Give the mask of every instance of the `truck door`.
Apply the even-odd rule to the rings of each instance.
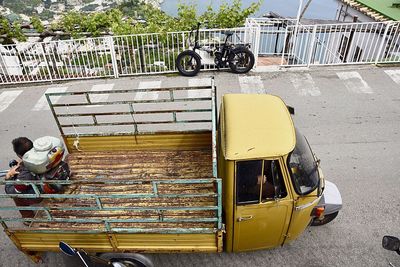
[[[287,191],[282,174],[280,160],[252,160],[248,161],[237,161],[235,168],[235,186],[236,190],[235,199],[236,204],[234,216],[234,228],[233,251],[243,251],[273,247],[279,245],[283,242],[289,223],[292,210],[293,204]]]

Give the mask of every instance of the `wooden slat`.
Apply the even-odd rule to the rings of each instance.
[[[148,149],[163,150],[181,150],[205,148],[211,149],[211,130],[210,132],[198,133],[194,134],[188,133],[170,133],[148,134],[141,134],[136,136],[132,135],[124,136],[91,136],[89,137],[83,136],[79,138],[79,149],[85,152],[92,151],[105,151],[138,150]],[[68,137],[64,139],[69,152],[77,152],[77,151],[73,144],[77,137]]]
[[[208,178],[212,177],[212,162],[211,149],[203,149],[193,150],[177,150],[173,151],[161,150],[143,150],[103,152],[79,152],[70,154],[68,160],[72,173],[71,180],[89,179],[124,180],[147,179],[149,183],[129,185],[119,184],[74,184],[65,189],[65,194],[92,194],[96,195],[115,194],[153,194],[153,179],[187,179]],[[101,201],[104,208],[125,207],[208,207],[217,205],[215,197],[174,198],[157,197],[151,198],[140,198],[122,199],[104,198]],[[158,219],[161,214],[154,210],[140,211],[127,210],[87,211],[62,211],[52,209],[51,214],[54,218],[63,219],[152,219]],[[213,183],[185,184],[161,184],[157,185],[158,194],[209,194],[217,192]],[[125,228],[214,228],[215,222],[168,222],[144,223],[112,223],[111,227]],[[216,210],[169,210],[161,212],[164,219],[189,219],[216,218]],[[93,223],[76,223],[39,222],[31,224],[33,228],[48,229],[70,229],[105,230],[103,224]],[[98,207],[94,199],[51,199],[42,201],[41,205],[54,208],[67,207]],[[46,218],[45,212],[39,212],[36,218]]]
[[[205,252],[217,252],[218,248],[218,242],[222,242],[222,237],[216,237],[216,234],[115,234],[116,252]],[[66,242],[73,247],[77,247],[89,251],[100,252],[113,251],[112,245],[107,234],[86,234],[82,233],[76,234],[54,234],[32,233],[21,231],[12,232],[20,242],[22,249],[30,251],[54,251],[59,252],[58,245],[60,241]]]

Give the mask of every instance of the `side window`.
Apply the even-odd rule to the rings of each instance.
[[[261,185],[260,180],[262,175],[263,160],[254,160],[252,161],[241,161],[236,163],[236,198],[237,204],[243,204],[258,203],[259,201]]]
[[[272,200],[276,198],[283,198],[287,196],[287,192],[285,186],[281,169],[280,165],[278,160],[265,160],[264,163],[263,179],[262,188],[262,200],[267,201]]]

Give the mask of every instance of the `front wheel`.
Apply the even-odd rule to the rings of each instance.
[[[245,47],[236,47],[231,53],[229,57],[229,66],[233,73],[246,73],[250,71],[253,67],[255,62],[254,54],[248,49]]]
[[[314,218],[311,224],[311,226],[319,226],[324,225],[330,222],[336,218],[338,214],[339,211],[336,212],[331,214],[329,214],[325,215],[322,219]]]
[[[194,76],[200,71],[201,65],[201,59],[199,55],[195,52],[191,50],[186,50],[179,54],[176,61],[176,66],[180,74],[184,76]]]

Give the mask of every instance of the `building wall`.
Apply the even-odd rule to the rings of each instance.
[[[374,22],[375,20],[359,11],[354,9],[351,7],[345,4],[339,4],[336,20],[343,22],[353,22],[354,16],[356,16],[358,17],[357,21],[360,22]]]

